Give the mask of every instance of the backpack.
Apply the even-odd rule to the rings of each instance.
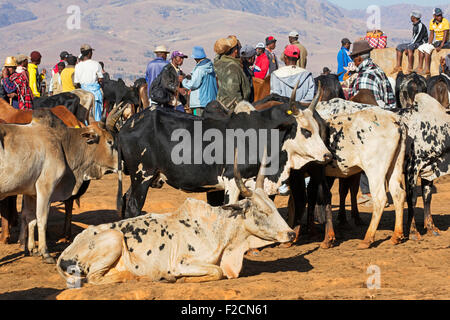
[[[162,105],[166,105],[170,102],[171,98],[171,96],[168,91],[163,88],[162,83],[162,76],[163,72],[161,72],[151,84],[149,89],[150,93],[150,99],[155,102]]]

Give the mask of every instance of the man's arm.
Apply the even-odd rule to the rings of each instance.
[[[437,48],[436,49],[437,53],[438,52],[442,49],[446,42],[444,41],[448,38],[447,37],[449,30],[444,30],[444,34],[443,39],[441,42],[440,46]]]
[[[302,103],[309,103],[313,100],[314,96],[315,86],[314,80],[311,73],[309,73],[302,86],[305,86],[306,92],[304,96],[300,101]]]
[[[264,54],[260,56],[259,56],[256,63],[255,64],[259,67],[261,71],[259,72],[255,72],[255,77],[262,79],[264,79],[268,72],[269,68],[269,61],[268,57]]]
[[[189,90],[196,90],[201,86],[203,78],[199,69],[197,69],[192,73],[191,80],[185,79],[182,81],[183,87]]]

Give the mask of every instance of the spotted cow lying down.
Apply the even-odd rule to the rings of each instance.
[[[286,242],[294,240],[295,234],[279,214],[274,204],[263,190],[264,175],[258,174],[256,190],[252,192],[246,188],[235,164],[235,179],[245,199],[235,204],[221,207],[213,207],[202,201],[189,199],[174,213],[166,214],[149,214],[113,223],[90,227],[77,236],[74,241],[60,256],[57,263],[57,271],[68,281],[85,281],[95,284],[117,282],[136,277],[144,277],[153,281],[186,282],[200,282],[218,280],[224,278],[237,278],[242,268],[243,256],[248,249],[261,247],[276,242]]]

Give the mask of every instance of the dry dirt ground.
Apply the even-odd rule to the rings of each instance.
[[[394,247],[389,240],[394,226],[394,212],[392,206],[386,209],[381,221],[373,248],[361,251],[356,248],[367,227],[355,227],[351,221],[348,227],[340,227],[336,224],[337,243],[332,249],[319,249],[321,239],[308,239],[305,234],[298,245],[288,248],[271,247],[263,249],[259,256],[245,258],[240,278],[200,284],[178,284],[154,283],[144,280],[101,286],[87,285],[81,289],[66,289],[66,284],[56,271],[55,266],[46,264],[38,257],[25,257],[18,244],[0,245],[0,299],[161,299],[165,300],[184,299],[326,299],[450,299],[450,276],[448,272],[450,265],[450,180],[448,176],[436,183],[437,193],[433,195],[432,211],[435,224],[441,231],[440,236],[424,235],[421,241],[408,241]],[[75,208],[73,220],[73,235],[77,234],[88,226],[115,221],[119,218],[115,211],[115,195],[117,187],[117,176],[111,175],[100,181],[93,181],[87,193],[82,199],[80,208]],[[150,190],[144,210],[148,212],[164,213],[176,209],[188,196],[204,200],[203,194],[186,194],[168,187],[158,190]],[[54,205],[50,217],[48,230],[50,251],[56,258],[67,245],[55,243],[62,234],[64,217],[62,205]],[[381,289],[369,290],[365,283],[370,276],[367,272],[368,266],[377,265],[380,271]],[[367,224],[370,220],[370,208],[360,207],[362,218]],[[277,197],[276,203],[283,213],[287,203],[287,197]],[[333,209],[336,215],[338,199],[336,184],[333,190]],[[418,226],[423,222],[422,203],[419,199],[418,206]],[[19,236],[14,229],[13,241]]]

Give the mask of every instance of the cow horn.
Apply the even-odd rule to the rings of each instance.
[[[264,182],[265,176],[264,171],[265,173],[265,168],[267,161],[267,145],[264,150],[263,158],[261,162],[261,166],[256,180],[256,185],[255,189],[263,189],[264,191]]]
[[[296,84],[293,90],[289,103],[289,105],[294,115],[298,115],[299,113],[299,111],[295,104],[296,100],[296,93],[300,83],[300,79],[299,79]]]
[[[252,197],[253,193],[246,187],[242,179],[242,177],[240,172],[238,169],[238,156],[237,147],[235,150],[234,175],[234,177],[236,184],[240,191],[241,195],[247,198]]]
[[[116,123],[119,119],[124,111],[128,106],[128,104],[127,104],[123,107],[124,102],[122,102],[118,105],[115,105],[113,109],[108,116],[105,123],[107,131],[113,132]]]
[[[318,103],[323,95],[323,90],[321,82],[319,80],[318,85],[318,89],[316,95],[311,103],[309,107],[309,110],[314,113],[314,112],[316,109]]]

